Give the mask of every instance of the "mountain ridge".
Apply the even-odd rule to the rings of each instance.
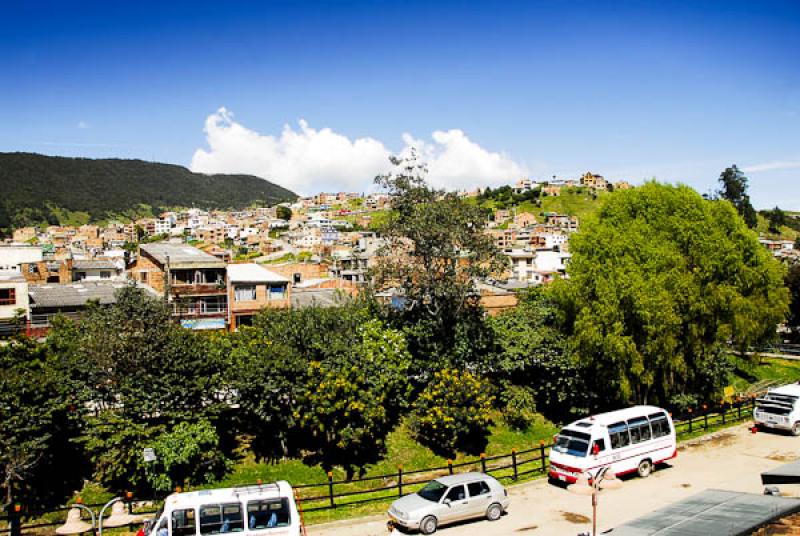
[[[240,209],[255,204],[269,205],[296,199],[297,194],[266,179],[252,175],[240,174],[205,174],[193,172],[180,165],[129,159],[114,158],[98,159],[79,157],[51,156],[27,152],[0,152],[0,229],[8,229],[41,223],[66,224],[65,219],[99,221],[127,214],[147,215],[148,209],[154,217],[165,207],[193,207],[205,209]]]

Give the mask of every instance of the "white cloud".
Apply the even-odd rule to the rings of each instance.
[[[76,125],[78,129],[87,129],[89,128],[89,124],[86,122],[82,120],[81,120]]]
[[[301,194],[307,195],[323,191],[363,191],[369,189],[375,176],[388,170],[391,151],[380,141],[369,137],[352,140],[328,128],[314,129],[304,120],[300,120],[297,129],[286,124],[279,135],[261,134],[245,127],[233,119],[233,114],[223,107],[206,119],[205,128],[208,148],[195,151],[191,164],[191,170],[206,173],[247,173],[266,178]],[[524,173],[523,168],[503,154],[488,151],[472,141],[460,130],[434,131],[431,142],[417,140],[404,133],[405,151],[414,144],[429,166],[429,179],[433,185],[450,189],[467,188],[479,185],[504,183],[514,180]]]
[[[446,131],[434,131],[432,135],[433,143],[413,139],[409,134],[402,135],[407,148],[413,146],[418,149],[423,160],[428,163],[430,181],[434,186],[451,190],[472,188],[478,185],[495,185],[508,184],[526,174],[526,170],[504,154],[488,151],[468,138],[462,130],[454,129]]]
[[[760,172],[780,170],[800,169],[800,161],[772,161],[774,162],[769,162],[746,167],[742,170],[749,173],[754,172]]]

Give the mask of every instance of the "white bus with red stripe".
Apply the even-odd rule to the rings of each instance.
[[[591,416],[574,422],[564,427],[556,437],[549,456],[550,462],[549,474],[552,479],[570,483],[574,483],[580,474],[608,466],[618,475],[636,472],[642,477],[648,477],[654,466],[677,456],[677,449],[674,425],[668,411],[654,406],[635,406],[629,408]]]

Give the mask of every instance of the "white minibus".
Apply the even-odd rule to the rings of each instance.
[[[550,451],[550,469],[549,474],[552,479],[574,484],[580,474],[593,471],[609,465],[618,476],[636,471],[642,477],[647,477],[655,465],[677,456],[676,436],[671,417],[664,409],[652,406],[635,406],[629,408],[591,416],[572,423],[563,428],[555,438],[554,444]]]
[[[240,487],[203,490],[173,494],[167,497],[162,508],[145,527],[145,536],[202,536],[238,533],[244,535],[273,536],[298,536],[302,535],[302,526],[292,489],[285,480],[273,483]]]

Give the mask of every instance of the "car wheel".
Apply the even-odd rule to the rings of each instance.
[[[432,516],[427,516],[421,521],[420,525],[420,529],[421,533],[427,535],[432,534],[436,531],[438,522],[436,518]]]
[[[502,508],[500,504],[494,503],[488,507],[486,514],[486,518],[490,521],[495,521],[501,518],[503,512]]]
[[[793,425],[793,426],[791,430],[792,435],[795,436],[800,436],[800,420]]]
[[[652,464],[650,460],[645,459],[640,462],[637,470],[638,474],[641,478],[645,478],[649,476],[652,471]]]

